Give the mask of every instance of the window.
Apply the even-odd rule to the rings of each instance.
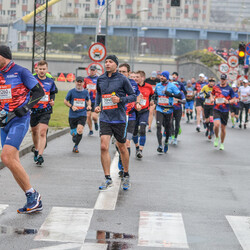
[[[178,18],[181,14],[181,10],[182,9],[178,8],[176,10],[176,16],[178,16]]]
[[[68,3],[67,6],[68,7],[72,7],[72,3]]]
[[[10,6],[11,8],[15,8],[17,3],[17,0],[11,0],[10,2]]]
[[[28,4],[28,0],[22,0],[23,5],[24,4]]]
[[[75,3],[75,8],[81,8],[81,4],[79,3]]]
[[[85,11],[90,11],[90,4],[86,4]]]
[[[184,11],[184,14],[188,14],[188,9],[187,7]]]

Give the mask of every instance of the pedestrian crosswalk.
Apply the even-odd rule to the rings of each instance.
[[[56,249],[55,245],[39,248],[33,248],[33,250],[67,249],[92,250],[105,250],[109,248],[107,242],[95,243],[89,242],[87,235],[91,230],[89,229],[94,213],[94,209],[86,208],[62,207],[52,207],[50,212],[43,222],[34,239],[36,241],[49,241],[57,242]],[[140,211],[138,215],[138,221],[136,222],[138,226],[138,235],[135,236],[137,239],[134,247],[144,247],[148,249],[156,247],[167,248],[171,248],[190,249],[190,244],[188,241],[188,232],[186,230],[186,224],[181,213],[171,213],[159,211]],[[225,215],[223,218],[228,225],[230,236],[233,232],[235,236],[235,244],[239,244],[243,250],[250,250],[250,217],[242,216],[235,216]],[[7,215],[3,212],[8,210],[8,204],[0,204],[0,219]]]

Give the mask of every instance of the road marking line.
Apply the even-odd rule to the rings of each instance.
[[[106,244],[90,243],[84,243],[81,248],[80,250],[107,250],[108,245]]]
[[[173,213],[153,212],[141,211],[140,214],[139,228],[138,237],[138,246],[154,247],[177,248],[189,248],[186,235],[183,219],[181,213]]]
[[[39,230],[35,240],[42,241],[51,241],[70,242],[74,242],[81,243],[85,241],[86,235],[88,231],[91,219],[93,215],[93,209],[81,208],[59,207],[53,207],[50,213],[44,222]]]
[[[106,191],[100,191],[100,192],[97,199],[95,204],[94,209],[99,210],[115,210],[115,208],[117,200],[121,182],[121,180],[118,176],[118,165],[119,155],[117,152],[112,160],[110,172],[111,170],[111,175],[113,182],[113,186]]]
[[[82,244],[76,243],[66,243],[68,244],[53,245],[54,246],[45,247],[30,249],[33,250],[56,250],[54,249],[58,250],[62,250],[73,249],[77,248],[80,249],[81,245]]]
[[[250,217],[240,216],[226,216],[227,219],[237,238],[243,249],[244,250],[250,250]]]
[[[3,212],[9,205],[4,204],[0,204],[0,216]]]

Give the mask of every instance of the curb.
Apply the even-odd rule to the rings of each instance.
[[[65,128],[61,130],[52,134],[47,137],[47,142],[51,141],[56,138],[66,134],[69,132],[70,132],[70,128]],[[21,157],[28,153],[30,153],[33,146],[33,143],[31,143],[26,146],[27,147],[22,148],[19,152],[19,156]],[[0,170],[4,168],[5,167],[4,165],[1,161],[0,159]]]

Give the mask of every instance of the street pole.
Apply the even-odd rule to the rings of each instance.
[[[107,40],[108,36],[108,23],[109,9],[109,0],[107,0],[107,1],[106,5],[107,3],[106,10],[106,44],[105,45],[107,49],[107,42],[108,38]]]
[[[130,58],[131,70],[134,71],[133,55],[133,41],[132,43],[133,39],[133,35],[132,31],[133,23],[133,19],[131,15],[130,31]]]

